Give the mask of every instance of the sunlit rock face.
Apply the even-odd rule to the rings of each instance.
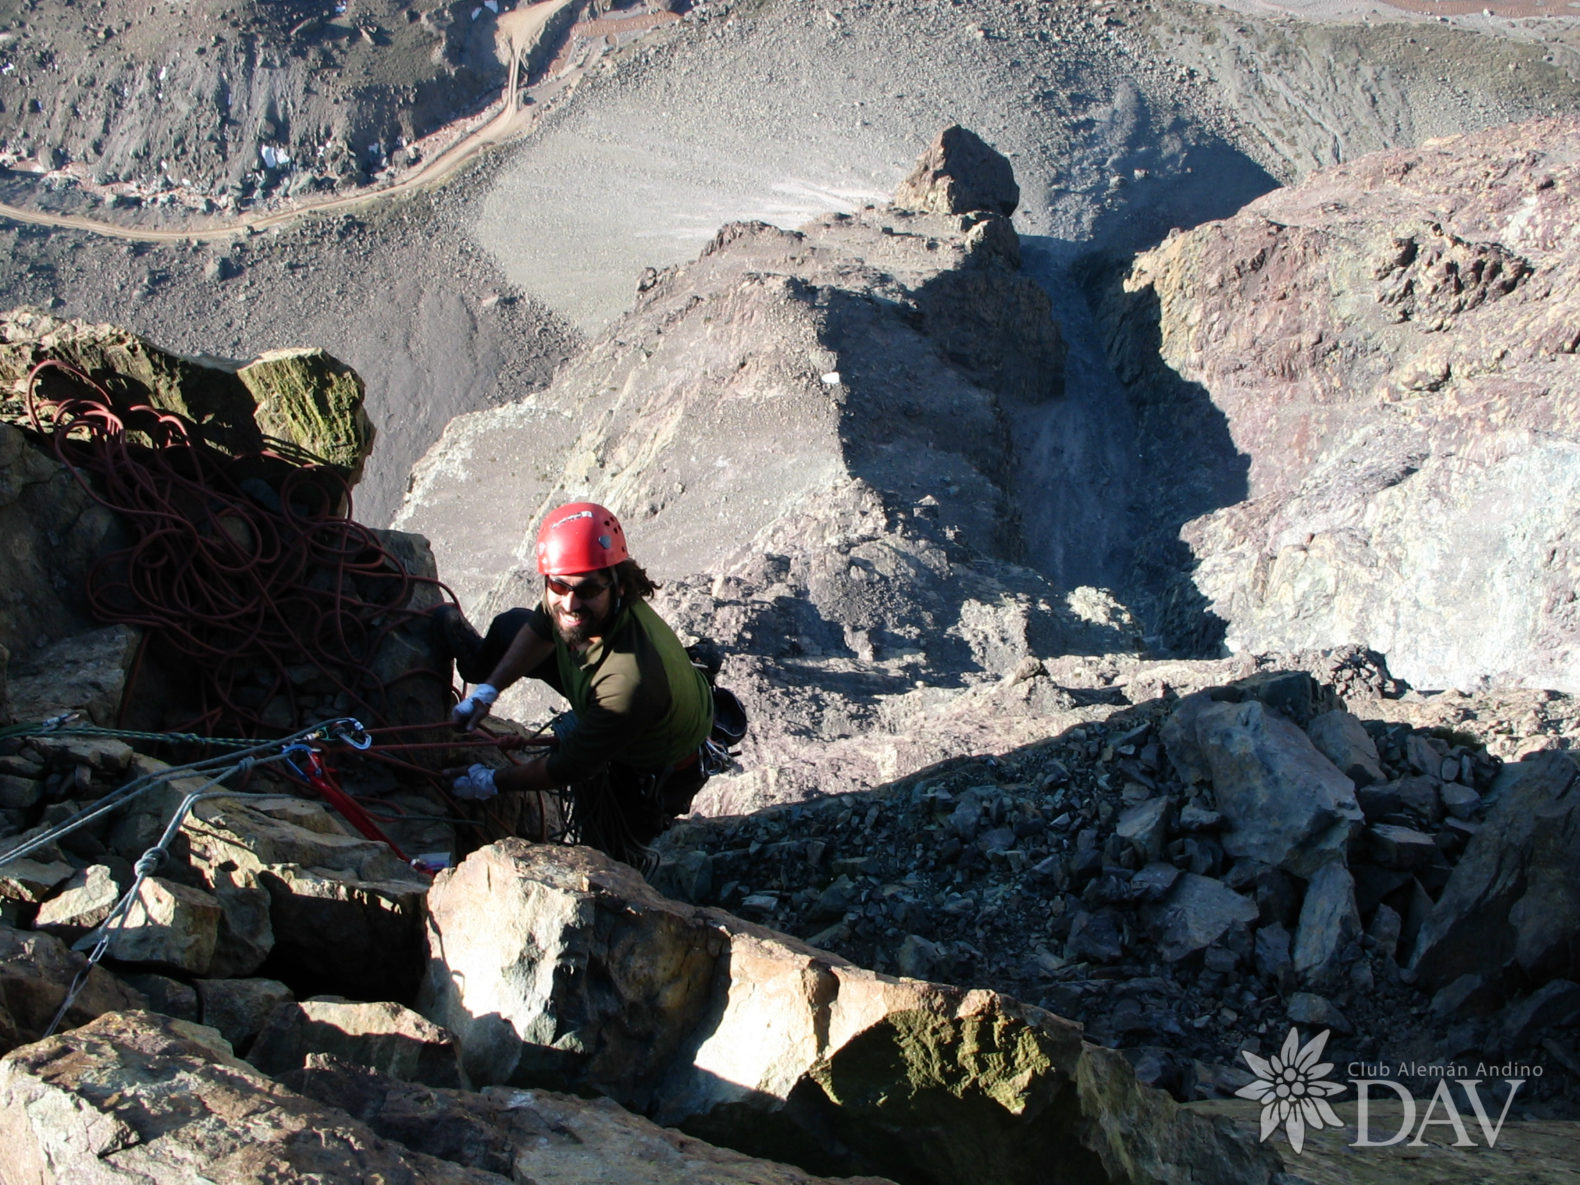
[[[1573,590],[1580,573],[1580,371],[1576,289],[1580,274],[1580,122],[1561,117],[1364,157],[1260,198],[1234,217],[1180,234],[1136,260],[1111,345],[1116,356],[1148,337],[1162,366],[1130,371],[1158,400],[1199,407],[1204,394],[1243,461],[1247,498],[1188,523],[1183,533],[1196,557],[1195,583],[1226,627],[1231,649],[1257,652],[1360,642],[1386,654],[1394,674],[1419,687],[1464,687],[1499,682],[1570,689],[1580,685],[1580,644]]]

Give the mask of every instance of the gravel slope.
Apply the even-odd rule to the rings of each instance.
[[[357,517],[373,525],[387,524],[405,492],[410,468],[456,414],[512,400],[546,382],[556,366],[576,348],[580,337],[564,321],[511,287],[489,260],[452,222],[453,210],[443,199],[420,198],[365,218],[316,219],[282,230],[209,245],[114,243],[90,234],[0,223],[0,301],[8,308],[29,304],[59,315],[124,326],[175,352],[245,360],[284,346],[320,346],[353,367],[363,379],[378,439],[355,495]]]
[[[1068,506],[1091,526],[1089,543],[1057,558],[1055,575],[1071,584],[1108,582],[1125,541],[1120,508],[1154,482],[1125,447],[1129,413],[1096,341],[1071,265],[1096,249],[1128,254],[1181,227],[1232,213],[1257,194],[1338,158],[1547,110],[1580,110],[1575,21],[1411,20],[1366,0],[1287,1],[1285,9],[1306,15],[1373,14],[1371,21],[1333,25],[1165,0],[1143,4],[906,0],[821,4],[790,0],[695,4],[688,16],[610,54],[567,100],[550,104],[536,133],[438,190],[364,218],[326,218],[219,247],[131,246],[94,236],[0,224],[0,303],[125,325],[174,350],[241,357],[285,345],[323,345],[363,374],[381,438],[358,499],[367,522],[391,520],[412,466],[454,414],[514,398],[544,383],[581,337],[628,309],[642,270],[691,259],[722,222],[746,217],[792,226],[818,213],[887,197],[921,148],[950,121],[972,127],[1013,159],[1024,197],[1016,219],[1029,269],[1048,287],[1071,349],[1069,376],[1079,398],[1058,424],[1026,420],[1023,489],[1029,536],[1053,547],[1051,515]],[[85,13],[73,7],[0,5],[1,24],[27,21],[30,45],[81,36]],[[0,172],[5,200],[63,200],[33,179]],[[125,37],[173,15],[124,5]],[[92,86],[92,76],[54,72],[51,87]]]
[[[689,259],[726,220],[754,217],[791,227],[823,211],[886,199],[932,135],[951,122],[970,127],[1013,160],[1024,197],[1015,226],[1059,253],[1071,243],[1135,250],[1171,228],[1230,214],[1255,195],[1315,167],[1367,151],[1523,117],[1550,104],[1572,110],[1580,97],[1548,49],[1416,21],[1316,25],[1283,17],[1253,20],[1225,8],[1160,1],[1141,5],[870,0],[838,5],[771,2],[700,7],[690,19],[616,57],[520,146],[479,204],[473,233],[512,280],[589,330],[627,309],[641,269]]]

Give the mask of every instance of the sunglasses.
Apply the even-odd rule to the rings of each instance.
[[[582,580],[574,584],[554,576],[545,576],[546,585],[550,591],[556,595],[564,597],[574,595],[583,600],[594,600],[612,587],[612,582],[593,578]]]

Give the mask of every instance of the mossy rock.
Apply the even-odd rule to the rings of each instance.
[[[79,372],[107,393],[118,408],[140,404],[173,414],[198,427],[210,443],[233,455],[256,451],[261,442],[250,396],[230,369],[203,363],[171,353],[118,326],[61,319],[29,310],[15,310],[0,317],[0,384],[17,410],[33,369],[49,360]],[[51,367],[40,374],[37,393],[48,398],[91,397],[92,389],[75,382],[62,370]],[[8,414],[10,420],[26,427],[25,416]]]
[[[250,456],[268,447],[294,465],[326,464],[351,486],[359,480],[375,434],[364,408],[365,384],[351,368],[318,348],[274,349],[245,364],[210,357],[188,358],[163,350],[123,328],[60,319],[25,308],[0,315],[0,417],[25,427],[28,423],[21,401],[32,369],[49,360],[81,373],[110,396],[117,409],[143,404],[192,424],[208,444],[231,456]],[[92,391],[56,367],[42,372],[37,390],[50,399],[92,395]]]
[[[238,370],[237,375],[256,405],[255,418],[259,428],[267,436],[300,449],[343,472],[349,484],[356,484],[373,443],[374,429],[364,409],[365,385],[355,372],[322,349],[270,350]]]

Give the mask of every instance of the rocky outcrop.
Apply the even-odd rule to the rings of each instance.
[[[895,205],[936,214],[957,215],[983,210],[1010,217],[1019,203],[1019,189],[1008,161],[968,129],[953,125],[940,133],[896,191]]]
[[[364,389],[361,379],[351,369],[319,349],[272,350],[237,368],[236,376],[255,402],[254,418],[272,448],[278,440],[343,473],[349,487],[357,484],[375,435],[364,408]]]
[[[834,1181],[782,1164],[742,1155],[660,1126],[605,1099],[585,1099],[548,1090],[489,1089],[475,1093],[417,1087],[350,1067],[330,1057],[314,1054],[303,1071],[288,1076],[288,1084],[300,1092],[361,1119],[386,1140],[397,1140],[413,1150],[540,1185],[590,1185],[597,1181],[640,1181],[657,1185],[834,1185]],[[894,1185],[877,1177],[840,1177],[837,1185]]]
[[[676,898],[728,910],[883,972],[985,986],[1082,1022],[1093,1039],[1122,1047],[1142,1078],[1188,1100],[1228,1093],[1247,1081],[1238,1053],[1293,1023],[1331,1030],[1330,1058],[1426,1064],[1473,1052],[1536,1063],[1554,1055],[1523,1016],[1564,1016],[1568,998],[1541,981],[1573,982],[1571,912],[1559,887],[1570,858],[1574,764],[1564,751],[1573,716],[1546,737],[1495,739],[1493,752],[1473,741],[1489,721],[1572,713],[1573,700],[1540,692],[1505,701],[1482,718],[1468,696],[1379,698],[1364,689],[1391,683],[1372,657],[1349,651],[1255,671],[1248,662],[1134,664],[1132,677],[1092,660],[1065,660],[999,691],[999,714],[1030,686],[1037,698],[1066,697],[1050,738],[938,763],[874,792],[779,808],[744,818],[692,819],[666,833],[657,885]],[[1354,779],[1337,767],[1354,750],[1364,751],[1371,780]],[[1204,710],[1219,718],[1212,729],[1198,726]]]
[[[494,1185],[508,1179],[434,1158],[381,1139],[358,1120],[283,1088],[235,1057],[217,1030],[146,1013],[112,1013],[85,1027],[16,1052],[0,1061],[0,1125],[7,1150],[4,1179],[52,1185],[101,1180],[171,1180],[201,1163],[204,1178],[220,1185],[240,1185],[265,1178],[299,1183],[331,1176],[341,1179],[399,1179],[419,1185]],[[72,1114],[77,1121],[61,1125],[52,1116]]]
[[[231,456],[245,456],[283,445],[295,463],[307,461],[331,467],[353,486],[373,445],[374,431],[363,407],[364,389],[358,375],[320,349],[272,350],[249,362],[220,367],[213,358],[198,362],[168,352],[121,328],[62,320],[22,309],[0,316],[0,382],[18,402],[4,418],[20,426],[29,426],[29,413],[20,401],[32,385],[41,399],[92,398],[95,390],[70,376],[74,370],[112,394],[119,407],[145,405],[187,420],[206,443]],[[36,381],[30,376],[45,363]]]
[[[824,1178],[714,1147],[623,1111],[613,1104],[537,1090],[475,1093],[409,1085],[319,1053],[284,1086],[234,1057],[220,1034],[210,1028],[143,1012],[125,1011],[0,1059],[0,1135],[7,1149],[0,1180],[55,1185],[102,1181],[190,1179],[194,1164],[212,1185],[368,1180],[408,1182],[412,1185],[585,1185],[590,1181],[635,1180],[660,1185],[834,1185]],[[893,1185],[868,1176],[848,1185]]]
[[[281,1005],[270,1015],[249,1049],[248,1062],[272,1076],[282,1078],[307,1066],[311,1058],[335,1059],[403,1081],[456,1089],[468,1085],[460,1067],[453,1035],[393,1001],[361,1002],[335,997],[319,997]]]
[[[1006,675],[1031,655],[1135,649],[1137,628],[1124,607],[1099,590],[1057,588],[1028,566],[1006,488],[1015,466],[1011,424],[1015,409],[1059,398],[1064,348],[1045,293],[1018,271],[1018,237],[1002,213],[928,214],[887,206],[824,217],[792,233],[757,223],[726,226],[695,263],[645,276],[634,310],[562,371],[551,389],[512,406],[457,419],[419,467],[397,525],[428,535],[461,602],[476,617],[540,596],[530,550],[541,511],[568,496],[593,496],[621,515],[636,555],[666,586],[660,609],[685,632],[719,639],[733,655],[726,676],[763,726],[751,743],[758,784],[739,801],[763,803],[837,788],[801,765],[806,738],[826,742],[871,733],[881,712],[922,714],[938,703],[932,688],[954,688]],[[991,193],[1008,162],[955,174]],[[512,690],[503,711],[529,715],[538,705]]]
[[[85,955],[70,950],[62,940],[44,932],[26,932],[0,926],[0,1040],[8,1049],[40,1039],[68,1001],[68,991],[81,975],[83,980],[61,1021],[68,1026],[79,1026],[108,1011],[148,1007],[148,998],[102,967],[90,965]],[[16,876],[17,870],[8,866],[9,875]]]
[[[1236,1055],[1291,1023],[1331,1028],[1333,1057],[1402,1057],[1423,1043],[1529,1060],[1560,1054],[1580,998],[1567,977],[1530,989],[1549,959],[1415,988],[1403,967],[1434,933],[1510,934],[1513,954],[1562,949],[1562,930],[1537,944],[1562,895],[1565,827],[1521,798],[1562,806],[1566,754],[1537,752],[1575,731],[1575,705],[1559,695],[1499,701],[1484,720],[1466,697],[1365,698],[1390,682],[1374,660],[1353,654],[1306,656],[1314,676],[1233,659],[1214,664],[1065,658],[958,699],[955,710],[1006,718],[969,735],[998,739],[1033,724],[1004,710],[1048,705],[1041,741],[940,763],[887,789],[730,820],[698,820],[667,835],[660,894],[594,853],[514,840],[476,853],[432,891],[423,1020],[407,1009],[422,969],[423,882],[382,845],[352,835],[322,805],[286,795],[228,793],[198,801],[157,876],[170,898],[193,901],[213,940],[207,972],[171,954],[190,950],[172,913],[141,918],[136,947],[114,938],[63,1018],[75,1030],[36,1045],[86,961],[42,929],[1,929],[0,1040],[15,1051],[0,1069],[21,1149],[47,1145],[66,1167],[82,1150],[52,1114],[112,1116],[207,1081],[200,1064],[235,1049],[251,1061],[200,1122],[164,1124],[138,1155],[224,1159],[241,1139],[290,1142],[301,1094],[320,1101],[307,1123],[330,1132],[372,1130],[404,1172],[468,1170],[574,1181],[578,1165],[645,1156],[701,1179],[803,1182],[864,1167],[903,1180],[1038,1179],[1051,1156],[1115,1180],[1195,1179],[1260,1180],[1254,1126],[1237,1142],[1136,1084],[1138,1078],[1183,1099],[1223,1096],[1245,1082]],[[1349,736],[1379,775],[1356,791],[1366,825],[1345,859],[1322,862],[1308,881],[1256,858],[1225,855],[1231,832],[1210,771],[1265,730],[1201,733],[1178,771],[1163,740],[1170,719],[1202,702],[1221,708],[1253,705],[1314,737]],[[126,886],[129,869],[198,781],[182,776],[0,871],[0,911],[15,924],[80,934]],[[162,771],[121,739],[43,734],[0,754],[0,785],[22,820],[56,820],[92,795]],[[1444,888],[1490,867],[1486,849],[1518,862],[1526,899]],[[456,849],[457,834],[416,821],[392,829],[414,850]],[[600,1091],[691,1136],[618,1108],[550,1094],[543,1083]],[[321,1153],[342,1172],[370,1153],[360,1134]],[[127,1020],[138,1007],[218,1030],[229,1049],[165,1020]],[[414,788],[390,792],[381,799],[402,814],[433,810]],[[788,1169],[701,1144],[697,1135],[806,1167]],[[1351,725],[1327,726],[1341,686],[1350,694]],[[1508,764],[1472,743],[1463,729],[1484,728]],[[29,1067],[52,1066],[45,1104]],[[379,792],[377,780],[348,769],[352,789]],[[1508,820],[1541,817],[1527,844]],[[493,1089],[467,1093],[458,1062]]]
[[[81,961],[56,945],[98,938],[106,921],[115,920],[103,955],[126,974],[174,977],[221,985],[191,1004],[191,1017],[251,1039],[266,1017],[217,1019],[233,1007],[222,993],[266,968],[287,968],[299,988],[375,999],[408,998],[419,978],[426,879],[384,843],[361,837],[323,805],[287,793],[235,795],[211,792],[179,816],[180,804],[206,784],[139,753],[117,773],[91,773],[92,750],[65,736],[44,745],[11,743],[0,761],[8,779],[36,787],[37,806],[7,810],[4,852],[32,845],[27,857],[0,865],[0,900],[8,920],[36,931],[11,936],[30,953],[14,955],[17,965],[43,968],[18,983],[57,974],[56,1006]],[[32,1003],[14,1013],[7,1047],[38,1037],[49,1019]],[[91,1015],[128,1004],[101,987],[84,994],[76,1006]],[[162,873],[144,879],[132,899],[133,871],[152,852]],[[432,812],[427,791],[418,786],[391,801]],[[45,843],[52,824],[73,822],[55,841]],[[258,1011],[255,992],[240,1005],[244,1014]],[[177,816],[185,821],[169,839],[163,835]],[[276,982],[274,1000],[287,988]]]
[[[219,891],[267,893],[267,909],[261,899],[243,917],[252,920],[253,929],[233,923],[231,932],[257,960],[249,973],[268,955],[287,958],[305,979],[325,989],[361,996],[405,996],[413,983],[412,962],[420,952],[423,903],[427,882],[381,842],[353,835],[332,823],[322,809],[291,798],[261,798],[255,801],[221,800],[196,804],[188,842],[190,865]]]
[[[1533,985],[1580,978],[1580,909],[1571,890],[1576,861],[1580,859],[1580,766],[1570,753],[1553,752],[1504,769],[1489,791],[1494,804],[1422,925],[1411,965],[1427,984],[1441,987],[1467,976],[1491,986],[1504,980]]]
[[[582,849],[567,852],[511,839],[476,852],[455,871],[440,875],[430,896],[430,963],[419,1007],[457,1035],[465,1066],[476,1081],[551,1085],[596,1091],[716,1142],[844,1172],[875,1172],[918,1182],[1038,1181],[1053,1162],[1097,1180],[1251,1181],[1267,1177],[1273,1164],[1262,1152],[1176,1110],[1165,1097],[1139,1086],[1121,1056],[1083,1043],[1076,1025],[996,995],[877,975],[717,911],[695,909],[660,898],[628,869]]]
[[[444,710],[449,680],[433,661],[423,614],[442,596],[425,540],[366,528],[348,519],[348,494],[374,442],[358,375],[320,350],[272,351],[239,368],[214,367],[168,353],[123,330],[17,312],[0,319],[0,380],[14,396],[0,413],[0,525],[7,529],[16,561],[0,599],[0,710],[12,685],[10,712],[31,721],[79,710],[97,724],[188,727],[195,718],[230,734],[286,733],[309,722],[356,713],[393,722],[433,722]]]
[[[0,666],[6,653],[46,650],[54,640],[92,630],[95,625],[81,582],[56,577],[61,571],[85,573],[103,552],[125,547],[129,539],[122,524],[71,477],[70,472],[29,441],[22,429],[0,422],[0,530],[8,545],[8,579],[0,583]],[[105,722],[119,700],[119,683],[130,655],[123,639],[121,661],[108,664],[111,682],[94,718]],[[76,663],[86,662],[89,647],[71,646]]]
[[[1434,686],[1505,682],[1570,689],[1580,685],[1573,589],[1580,574],[1575,548],[1580,490],[1580,391],[1574,368],[1580,251],[1575,247],[1580,123],[1551,118],[1365,157],[1260,198],[1234,217],[1177,235],[1137,260],[1111,313],[1111,357],[1143,401],[1155,430],[1174,423],[1182,434],[1217,416],[1240,457],[1222,459],[1217,479],[1239,499],[1189,523],[1182,534],[1197,559],[1194,584],[1226,627],[1229,648],[1255,652],[1360,643],[1387,654],[1392,671],[1408,682]]]
[[[245,784],[253,793],[228,798],[218,784],[241,785],[251,757],[172,768],[169,749],[148,738],[190,715],[216,687],[241,692],[226,705],[262,710],[204,719],[276,735],[298,732],[309,748],[338,744],[349,726],[311,728],[362,711],[373,721],[432,723],[444,713],[449,677],[435,669],[422,610],[439,597],[422,540],[365,531],[313,496],[313,473],[277,457],[245,472],[227,466],[249,460],[205,449],[203,427],[237,450],[263,439],[247,385],[232,374],[173,357],[118,331],[13,317],[5,324],[28,329],[0,348],[14,381],[48,358],[89,371],[95,391],[49,367],[42,373],[42,426],[69,394],[68,414],[127,429],[97,443],[1,424],[0,509],[17,545],[0,626],[0,843],[9,856],[0,885],[5,922],[31,928],[24,963],[68,972],[56,990],[56,1007],[81,965],[51,954],[48,941],[93,942],[113,923],[103,955],[143,986],[117,1003],[97,986],[106,971],[96,965],[67,1020],[151,1000],[249,1041],[264,1018],[247,1015],[293,989],[256,973],[289,964],[305,990],[398,994],[415,986],[425,878],[384,844],[365,839],[264,769]],[[303,408],[355,446],[341,456],[358,465],[370,440],[358,434],[360,381],[325,355],[281,355],[259,360],[248,377],[270,425]],[[37,1038],[47,1023],[32,987],[12,993],[18,1010],[4,1027],[6,1047]],[[256,627],[271,613],[297,647],[282,664],[259,658]],[[202,598],[222,602],[223,642],[210,635],[183,655],[164,629],[189,643],[202,634]],[[425,787],[384,784],[391,806],[433,814]],[[143,591],[141,606],[103,592],[106,567]],[[311,587],[356,610],[320,615],[299,594]],[[331,658],[336,633],[359,648],[350,661]],[[180,464],[150,446],[168,428]],[[370,677],[392,693],[358,698]],[[418,829],[415,853],[452,846],[432,843]],[[90,629],[101,612],[124,624]],[[298,592],[274,582],[294,569]],[[292,530],[306,546],[288,561]],[[33,423],[13,403],[6,414]],[[236,629],[250,608],[262,614]]]
[[[1171,762],[1190,779],[1210,782],[1224,824],[1223,845],[1227,856],[1252,858],[1309,879],[1323,864],[1343,860],[1363,819],[1352,782],[1320,753],[1299,726],[1254,698],[1237,704],[1214,702],[1208,692],[1185,698],[1161,733]]]

